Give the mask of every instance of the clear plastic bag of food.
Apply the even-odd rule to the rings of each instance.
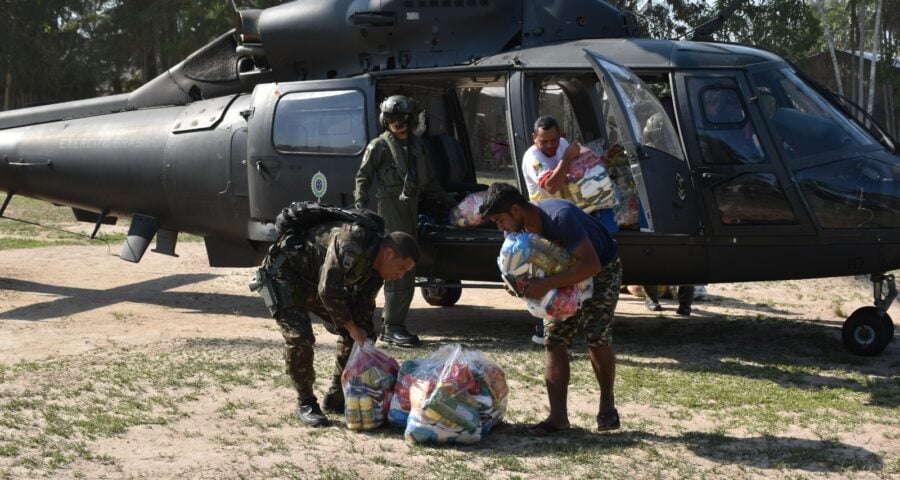
[[[486,191],[482,191],[469,194],[456,206],[450,212],[450,223],[460,227],[473,227],[478,226],[484,223],[484,218],[480,215],[479,210],[485,199]]]
[[[508,234],[501,248],[498,263],[502,277],[509,287],[521,296],[522,292],[522,281],[557,274],[574,263],[573,257],[563,248],[533,233],[515,232]],[[551,290],[540,299],[526,298],[526,307],[531,314],[539,318],[552,321],[564,320],[574,315],[584,301],[593,294],[593,280],[589,278],[575,285]]]
[[[369,430],[377,428],[385,422],[396,381],[399,368],[398,362],[386,353],[376,348],[371,341],[367,341],[361,349],[358,344],[354,345],[341,379],[345,402],[345,419],[349,430]]]
[[[568,173],[568,188],[565,197],[586,212],[590,213],[599,209],[614,208],[620,203],[620,196],[616,185],[611,178],[605,167],[603,158],[586,147],[582,146],[578,157],[571,161]]]
[[[409,442],[444,444],[468,444],[477,442],[505,417],[508,390],[503,370],[479,352],[466,352],[458,345],[445,345],[426,358],[404,362],[389,414],[390,423],[405,426],[405,437]]]

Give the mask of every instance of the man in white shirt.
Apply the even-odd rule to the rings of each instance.
[[[561,197],[560,190],[566,187],[567,178],[570,162],[579,156],[580,148],[578,142],[569,143],[562,135],[558,122],[553,116],[546,115],[537,119],[534,124],[533,139],[534,144],[523,154],[522,170],[528,191],[529,200],[534,201],[547,198]]]

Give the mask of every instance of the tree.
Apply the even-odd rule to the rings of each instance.
[[[871,68],[869,88],[868,99],[867,112],[871,115],[873,111],[874,104],[876,77],[876,68],[879,57],[880,49],[880,35],[883,3],[882,0],[878,0],[876,11],[874,30],[873,34],[875,39],[873,41],[874,45],[873,52],[874,56],[871,61]]]
[[[41,103],[87,98],[103,94],[129,92],[178,63],[188,55],[232,28],[234,3],[229,0],[36,0],[0,0],[0,6],[6,15],[0,21],[4,41],[0,43],[0,79],[3,83],[4,109],[15,108]],[[279,0],[238,1],[238,8],[264,8],[284,2]]]
[[[714,13],[704,0],[647,0],[608,0],[619,8],[634,12],[639,18],[641,30],[641,35],[653,38],[671,39],[683,37],[693,27],[697,26]]]
[[[823,4],[823,0],[815,0],[816,5],[824,31],[828,48],[832,61],[838,93],[843,96],[844,94],[843,85],[840,70],[835,51],[833,37],[826,16]]]
[[[80,27],[80,18],[84,15],[86,2],[81,0],[37,0],[30,2],[11,0],[0,0],[0,6],[5,14],[2,20],[5,34],[4,42],[0,46],[0,76],[4,83],[4,109],[21,107],[36,103],[88,96],[94,95],[90,66],[91,47],[86,41],[83,31]]]
[[[822,34],[821,24],[817,19],[812,7],[801,0],[747,0],[739,11],[726,22],[724,27],[715,35],[717,40],[742,43],[773,51],[790,60],[798,60],[806,57],[818,48]],[[717,8],[722,9],[727,2],[726,0],[717,0]]]

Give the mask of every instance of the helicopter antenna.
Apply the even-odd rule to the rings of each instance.
[[[237,5],[235,0],[231,0],[231,3],[233,7],[235,12],[238,13],[239,13],[239,9]]]
[[[681,36],[691,35],[690,38],[691,41],[704,41],[709,42],[713,41],[712,35],[723,26],[727,19],[731,17],[735,12],[740,7],[744,0],[733,0],[713,18]]]

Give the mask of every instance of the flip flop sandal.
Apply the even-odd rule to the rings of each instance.
[[[556,427],[549,424],[545,422],[541,422],[536,424],[529,427],[527,431],[530,436],[537,437],[545,437],[561,431],[569,429],[571,427]]]
[[[612,409],[605,412],[599,413],[597,417],[598,427],[597,426],[598,431],[608,431],[620,429],[620,420],[619,415],[616,409]]]

